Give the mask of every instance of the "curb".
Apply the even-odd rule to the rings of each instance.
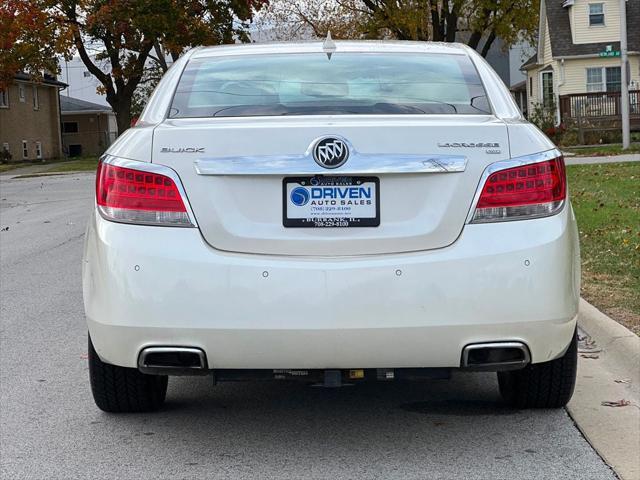
[[[640,338],[584,300],[580,298],[578,325],[585,339],[579,351],[577,379],[574,395],[567,407],[568,412],[583,436],[621,480],[636,480],[640,479],[640,394],[640,369],[638,363],[640,356]],[[625,405],[608,405],[621,400],[629,402]]]
[[[30,178],[45,177],[60,176],[77,174],[90,173],[96,173],[92,171],[84,171],[80,170],[80,171],[56,172],[47,172],[37,173],[23,174],[9,177],[12,179],[23,179]]]
[[[636,385],[640,384],[640,338],[632,332],[600,311],[581,297],[579,308],[580,312],[579,321],[580,326],[590,335],[597,339],[598,345],[605,351],[608,361],[616,365],[616,370],[624,372],[625,376],[631,379]]]

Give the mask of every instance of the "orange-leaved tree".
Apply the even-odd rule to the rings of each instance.
[[[5,76],[18,71],[36,72],[41,69],[44,62],[51,68],[51,53],[80,56],[88,71],[100,81],[100,89],[115,112],[119,134],[130,126],[132,102],[137,87],[155,79],[144,74],[154,67],[166,72],[168,64],[188,48],[196,45],[219,44],[246,40],[248,24],[253,15],[268,0],[17,0],[8,0],[17,5],[7,15],[14,31],[6,36],[21,39],[7,44],[10,54]],[[21,52],[30,42],[34,45],[25,53]],[[35,35],[37,41],[29,42]],[[37,36],[30,30],[38,30]]]
[[[42,78],[43,73],[47,72],[56,73],[58,66],[56,55],[61,52],[67,51],[70,45],[70,37],[64,35],[59,29],[57,23],[42,6],[36,2],[21,0],[3,0],[0,4],[0,88],[5,88],[11,83],[16,73],[20,72],[29,74],[37,80]]]

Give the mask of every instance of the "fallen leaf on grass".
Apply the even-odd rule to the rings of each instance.
[[[623,407],[628,406],[632,403],[631,402],[627,400],[621,399],[622,400],[614,401],[602,401],[601,404],[602,406],[615,407]]]

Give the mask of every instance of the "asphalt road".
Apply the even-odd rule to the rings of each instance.
[[[171,378],[166,407],[159,413],[140,415],[109,415],[94,407],[89,388],[86,355],[86,329],[83,316],[80,269],[85,220],[92,205],[93,179],[89,174],[0,181],[0,297],[1,301],[0,386],[0,474],[3,479],[115,478],[119,479],[240,478],[394,478],[615,479],[610,470],[588,444],[565,411],[515,411],[502,406],[493,374],[457,374],[452,380],[410,385],[394,384],[363,385],[333,390],[314,388],[296,384],[228,384],[212,387],[208,378]]]

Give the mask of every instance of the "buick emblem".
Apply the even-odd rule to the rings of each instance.
[[[349,154],[348,146],[345,141],[334,137],[326,137],[318,140],[313,149],[313,157],[317,164],[325,168],[331,169],[339,167],[347,161]]]

